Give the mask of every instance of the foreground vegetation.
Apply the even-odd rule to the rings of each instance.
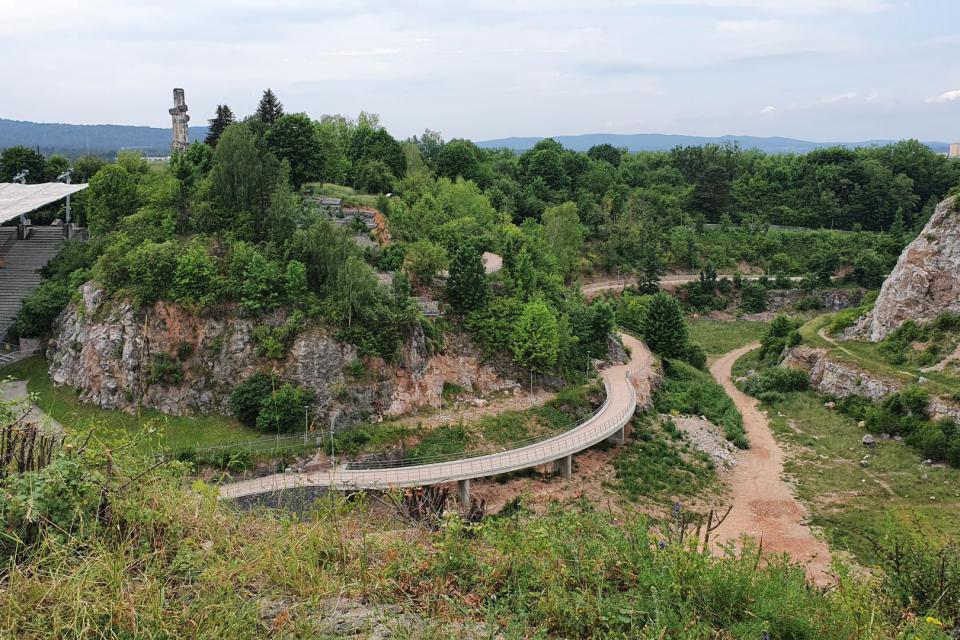
[[[949,564],[941,597],[912,591],[914,574],[883,574],[867,582],[840,572],[841,587],[822,592],[807,584],[802,567],[774,558],[761,566],[753,546],[717,559],[697,549],[682,525],[651,530],[643,517],[629,512],[617,518],[574,502],[538,516],[514,504],[509,515],[486,517],[480,525],[467,525],[457,516],[446,517],[436,532],[420,529],[373,502],[329,496],[304,518],[265,511],[241,513],[216,500],[215,491],[199,482],[184,492],[184,468],[174,463],[152,469],[116,448],[110,453],[94,445],[78,451],[58,453],[44,469],[1,479],[0,510],[7,532],[0,550],[0,635],[27,638],[169,637],[217,638],[306,637],[337,633],[324,625],[329,598],[375,605],[395,604],[418,619],[391,615],[397,624],[425,626],[429,637],[463,638],[470,629],[457,623],[486,623],[486,634],[500,628],[506,637],[691,638],[781,638],[802,639],[943,638],[960,595],[956,565]],[[908,549],[926,558],[923,545],[913,544]]]

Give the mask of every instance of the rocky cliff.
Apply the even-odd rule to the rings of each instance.
[[[960,312],[960,215],[957,211],[957,198],[948,198],[938,205],[935,212],[918,237],[904,249],[894,269],[883,285],[873,310],[843,335],[848,338],[865,338],[875,342],[881,340],[908,318],[920,323],[931,320],[943,311]]]
[[[274,371],[284,378],[314,391],[316,413],[335,429],[382,416],[393,416],[439,404],[444,382],[454,383],[473,393],[482,394],[519,388],[516,377],[523,374],[504,363],[488,363],[465,335],[447,335],[444,354],[430,354],[419,326],[404,346],[399,363],[394,366],[376,358],[359,359],[355,347],[339,342],[321,328],[308,329],[296,338],[282,361],[258,356],[252,331],[258,322],[280,325],[285,318],[280,315],[256,321],[228,314],[224,317],[201,317],[173,304],[162,302],[140,311],[125,300],[112,300],[91,282],[82,287],[82,300],[69,306],[60,316],[47,352],[50,374],[55,384],[76,387],[82,400],[110,409],[132,410],[139,405],[175,415],[229,413],[228,397],[237,384],[256,371]]]
[[[851,364],[829,358],[826,350],[807,346],[799,346],[786,350],[782,365],[806,371],[809,375],[812,388],[822,394],[838,397],[857,395],[865,397],[874,402],[878,402],[889,396],[899,392],[904,386],[903,382],[882,377],[863,370]],[[960,405],[932,395],[929,406],[930,417],[935,420],[946,417],[960,422]]]

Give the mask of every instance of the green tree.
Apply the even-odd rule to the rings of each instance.
[[[211,216],[198,216],[195,225],[198,230],[209,232],[229,230],[237,237],[250,240],[255,239],[258,220],[264,218],[277,185],[282,176],[277,158],[261,145],[246,124],[237,124],[227,128],[220,138],[214,153],[210,176]]]
[[[375,159],[363,162],[356,171],[356,176],[354,180],[354,185],[357,189],[369,193],[379,194],[388,193],[392,191],[396,182],[396,177],[385,162]]]
[[[254,117],[258,119],[267,125],[271,125],[284,115],[284,107],[277,97],[269,87],[263,93],[255,112]]]
[[[560,342],[558,321],[552,309],[542,300],[533,300],[525,305],[513,329],[511,339],[511,348],[516,362],[532,371],[548,371],[556,362],[559,354]]]
[[[643,338],[652,351],[666,358],[682,358],[685,353],[689,338],[688,329],[679,302],[673,297],[663,292],[659,292],[651,296],[641,331]]]
[[[258,372],[248,377],[234,388],[229,399],[230,409],[241,423],[251,426],[255,426],[265,399],[271,397],[277,384],[276,378],[269,373]]]
[[[454,179],[460,177],[471,180],[475,180],[480,162],[478,155],[479,151],[475,144],[469,140],[459,139],[453,139],[443,145],[436,157],[434,168],[438,176],[442,176]]]
[[[141,205],[138,189],[138,179],[119,163],[113,163],[105,166],[92,177],[86,195],[90,208],[87,216],[89,228],[93,234],[98,235],[112,231],[122,217],[134,214]]]
[[[353,325],[354,320],[361,316],[371,303],[376,293],[377,281],[371,270],[361,258],[355,255],[347,258],[337,271],[327,300],[333,319],[340,324],[349,327]]]
[[[424,239],[412,243],[407,249],[403,264],[403,270],[409,277],[413,284],[418,286],[429,285],[433,278],[437,276],[439,272],[447,267],[448,262],[447,253],[443,248],[436,244]]]
[[[11,146],[0,153],[0,182],[9,182],[23,170],[27,170],[26,183],[31,184],[44,182],[46,176],[44,156],[37,151],[25,146]]]
[[[322,145],[313,121],[304,113],[281,115],[267,131],[266,140],[279,159],[288,161],[290,168],[290,179],[296,191],[305,183],[319,178],[323,167],[323,160],[321,155]]]
[[[576,205],[572,202],[568,202],[556,207],[548,208],[543,214],[544,235],[562,273],[566,277],[570,277],[578,260],[583,246],[584,236]]]
[[[203,308],[207,307],[214,303],[220,294],[221,286],[217,265],[201,241],[192,241],[178,257],[176,267],[173,274],[173,281],[171,293],[174,300],[187,305]]]
[[[481,309],[487,305],[489,298],[489,289],[486,279],[486,275],[481,252],[467,242],[459,246],[451,258],[448,281],[446,287],[446,298],[455,312],[462,315]]]
[[[284,287],[287,300],[289,304],[303,306],[309,294],[306,266],[301,262],[296,260],[292,260],[287,263],[284,279]]]
[[[149,305],[164,297],[170,286],[170,275],[176,271],[180,249],[180,244],[175,241],[156,243],[148,240],[134,248],[127,256],[128,269],[130,277],[131,287],[135,301],[139,305]]]
[[[284,384],[278,389],[263,399],[256,421],[256,428],[264,432],[285,433],[301,431],[305,428],[308,417],[307,411],[313,399],[313,394],[308,390],[288,384]]]
[[[218,141],[226,128],[236,122],[236,118],[228,105],[218,104],[216,108],[215,117],[209,120],[208,133],[205,139],[205,143],[215,148]]]
[[[84,155],[75,160],[73,166],[73,171],[71,177],[73,183],[86,183],[103,167],[107,164],[106,160],[97,156],[89,155]]]
[[[625,152],[625,149],[619,149],[608,143],[601,144],[592,146],[588,149],[587,154],[590,158],[607,162],[615,167],[618,167]]]

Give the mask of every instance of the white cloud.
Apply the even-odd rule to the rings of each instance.
[[[960,89],[956,89],[954,90],[947,91],[935,96],[931,97],[926,100],[927,103],[938,103],[951,102],[956,100],[960,100]]]
[[[759,111],[763,115],[772,115],[778,112],[778,110],[775,106],[769,105],[764,107]]]

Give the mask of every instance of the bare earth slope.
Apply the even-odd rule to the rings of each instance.
[[[731,494],[733,498],[733,508],[727,519],[714,534],[713,542],[718,547],[747,535],[761,542],[766,553],[787,553],[792,559],[805,565],[809,575],[818,585],[830,582],[829,572],[831,556],[826,544],[815,538],[806,523],[806,510],[796,499],[790,486],[782,479],[783,467],[783,453],[774,438],[764,415],[756,409],[757,401],[736,388],[731,379],[731,367],[741,356],[758,347],[759,343],[752,343],[724,355],[711,366],[711,373],[733,400],[742,415],[751,448],[740,455],[737,465],[730,475]]]

